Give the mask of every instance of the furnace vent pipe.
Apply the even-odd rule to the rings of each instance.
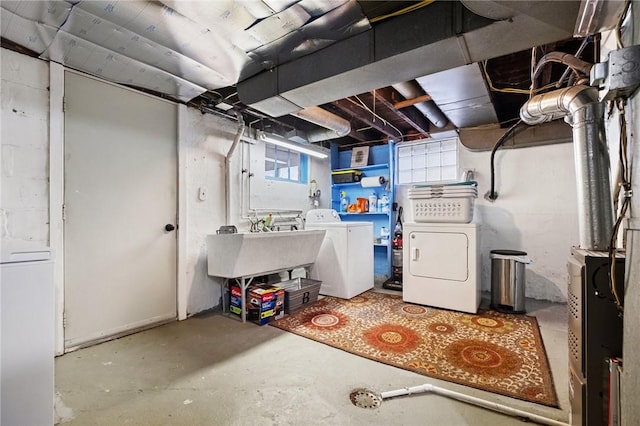
[[[448,123],[448,119],[433,100],[430,101],[418,103],[414,105],[429,121],[439,128],[445,127]],[[407,99],[412,99],[417,98],[425,94],[418,84],[414,82],[405,82],[392,85],[393,88],[398,91],[401,95]]]
[[[580,247],[593,250],[608,250],[614,220],[613,215],[613,206],[609,174],[609,159],[604,127],[604,105],[598,101],[598,92],[596,88],[579,85],[535,96],[522,106],[520,113],[521,120],[530,125],[538,124],[567,116],[566,120],[572,127],[578,201]]]
[[[314,106],[290,113],[294,116],[324,128],[312,131],[306,132],[306,137],[309,142],[318,142],[347,136],[351,131],[351,126],[349,121],[317,106]]]

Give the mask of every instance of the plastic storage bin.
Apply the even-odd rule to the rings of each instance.
[[[322,281],[304,278],[297,278],[295,279],[281,282],[276,285],[285,290],[285,299],[284,310],[286,314],[290,314],[317,301],[320,288]]]
[[[513,250],[492,250],[490,255],[491,259],[491,308],[501,312],[510,313],[525,313],[525,287],[526,283],[525,268],[526,264],[531,262],[526,252]]]
[[[342,170],[340,171],[333,171],[331,174],[332,178],[332,182],[335,184],[360,182],[364,172],[357,170]]]

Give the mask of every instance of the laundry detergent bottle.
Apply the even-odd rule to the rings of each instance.
[[[369,210],[370,212],[374,212],[378,209],[377,208],[378,201],[376,193],[371,193],[371,194],[369,197]]]
[[[346,193],[345,191],[341,191],[340,194],[340,211],[344,213],[346,213],[348,208],[349,201],[346,195]]]
[[[387,213],[391,212],[390,211],[390,202],[389,197],[385,194],[381,197],[380,201],[381,205],[381,211]]]

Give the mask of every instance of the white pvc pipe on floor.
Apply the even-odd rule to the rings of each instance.
[[[382,400],[394,397],[419,393],[429,392],[485,408],[494,411],[547,425],[560,426],[570,426],[563,422],[507,406],[457,392],[434,386],[430,383],[417,386],[404,388],[380,393]]]

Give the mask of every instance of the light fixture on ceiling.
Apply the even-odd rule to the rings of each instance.
[[[282,137],[276,135],[265,133],[261,131],[257,131],[257,139],[297,152],[305,154],[321,159],[326,159],[328,156],[328,154],[314,147],[310,146],[305,146],[288,140]]]

